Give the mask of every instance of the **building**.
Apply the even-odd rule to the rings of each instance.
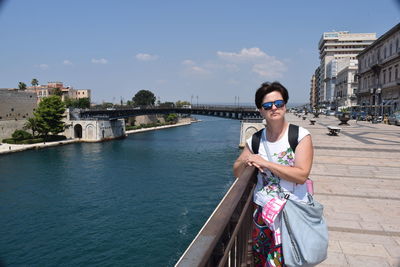
[[[336,105],[339,110],[343,108],[349,108],[357,106],[357,97],[356,97],[358,86],[357,76],[358,66],[358,61],[353,59],[343,62],[344,65],[340,67],[339,71],[336,75],[335,94]]]
[[[91,97],[91,90],[89,89],[74,89],[73,87],[69,86],[65,87],[63,83],[61,82],[48,82],[48,84],[46,85],[31,86],[26,89],[27,91],[32,92],[36,92],[38,99],[38,103],[44,97],[48,97],[48,96],[60,93],[63,101],[67,98],[72,99],[89,98],[90,101]]]
[[[318,97],[317,86],[317,81],[315,73],[314,75],[312,75],[310,87],[310,106],[311,110],[315,109],[318,105],[318,100],[317,102]]]
[[[400,61],[400,22],[380,37],[358,55],[358,63],[359,61],[358,72],[359,89],[357,95],[358,103],[363,110],[374,115],[390,114],[400,109],[399,105],[400,87],[400,75],[399,71]]]
[[[319,42],[320,62],[320,71],[317,85],[319,93],[319,104],[327,107],[332,105],[335,101],[335,93],[334,93],[336,81],[336,76],[342,62],[347,62],[352,59],[356,59],[357,55],[376,40],[376,33],[351,33],[346,31],[335,32],[324,32]]]

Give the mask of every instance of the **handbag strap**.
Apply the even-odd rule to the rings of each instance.
[[[272,157],[269,150],[267,143],[267,130],[265,127],[265,132],[264,130],[261,139],[261,143],[263,144],[265,151],[267,155],[268,160],[271,162],[273,162]],[[278,185],[279,193],[284,195],[282,196],[287,199],[289,198],[289,194],[285,194],[282,189],[280,183],[281,179],[272,172],[271,171],[272,176],[278,179]]]

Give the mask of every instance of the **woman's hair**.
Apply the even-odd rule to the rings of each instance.
[[[286,104],[287,104],[289,97],[288,91],[287,90],[283,85],[278,82],[274,82],[270,83],[266,82],[261,85],[261,87],[257,89],[255,96],[255,103],[257,108],[260,109],[262,104],[263,99],[265,95],[275,91],[279,92],[282,96],[285,103]]]

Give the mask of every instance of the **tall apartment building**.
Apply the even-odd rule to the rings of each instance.
[[[372,44],[358,55],[358,62],[359,90],[357,95],[359,104],[363,110],[373,114],[390,114],[400,109],[400,22],[381,36]]]
[[[38,99],[38,103],[44,97],[46,97],[55,94],[57,88],[61,91],[62,95],[62,100],[65,100],[67,98],[74,99],[87,98],[91,99],[91,90],[89,89],[77,89],[77,90],[70,86],[65,87],[63,83],[61,82],[48,82],[48,84],[47,85],[43,85],[33,86],[27,87],[26,91],[32,92],[36,92]]]
[[[376,40],[376,33],[351,33],[347,31],[340,31],[338,32],[324,32],[319,42],[320,62],[320,70],[318,82],[319,100],[319,104],[325,104],[325,106],[330,106],[336,100],[334,94],[337,73],[345,66],[342,62],[347,61],[351,59],[355,60],[358,54],[371,44]]]

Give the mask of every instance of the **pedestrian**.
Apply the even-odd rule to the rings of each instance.
[[[289,124],[285,118],[289,96],[286,88],[278,82],[263,83],[255,95],[255,103],[261,115],[265,118],[266,126],[262,131],[258,153],[254,154],[252,150],[252,138],[246,139],[246,145],[243,151],[234,164],[234,174],[238,178],[247,166],[253,166],[258,169],[257,182],[253,198],[254,206],[252,235],[254,262],[255,266],[284,266],[284,256],[282,252],[282,244],[280,238],[280,216],[272,224],[263,219],[262,210],[267,201],[273,197],[277,197],[279,190],[290,194],[290,198],[298,201],[307,202],[308,198],[307,187],[305,183],[310,173],[313,160],[313,148],[311,136],[308,130],[298,126],[297,146],[294,151],[290,144],[288,135]]]

